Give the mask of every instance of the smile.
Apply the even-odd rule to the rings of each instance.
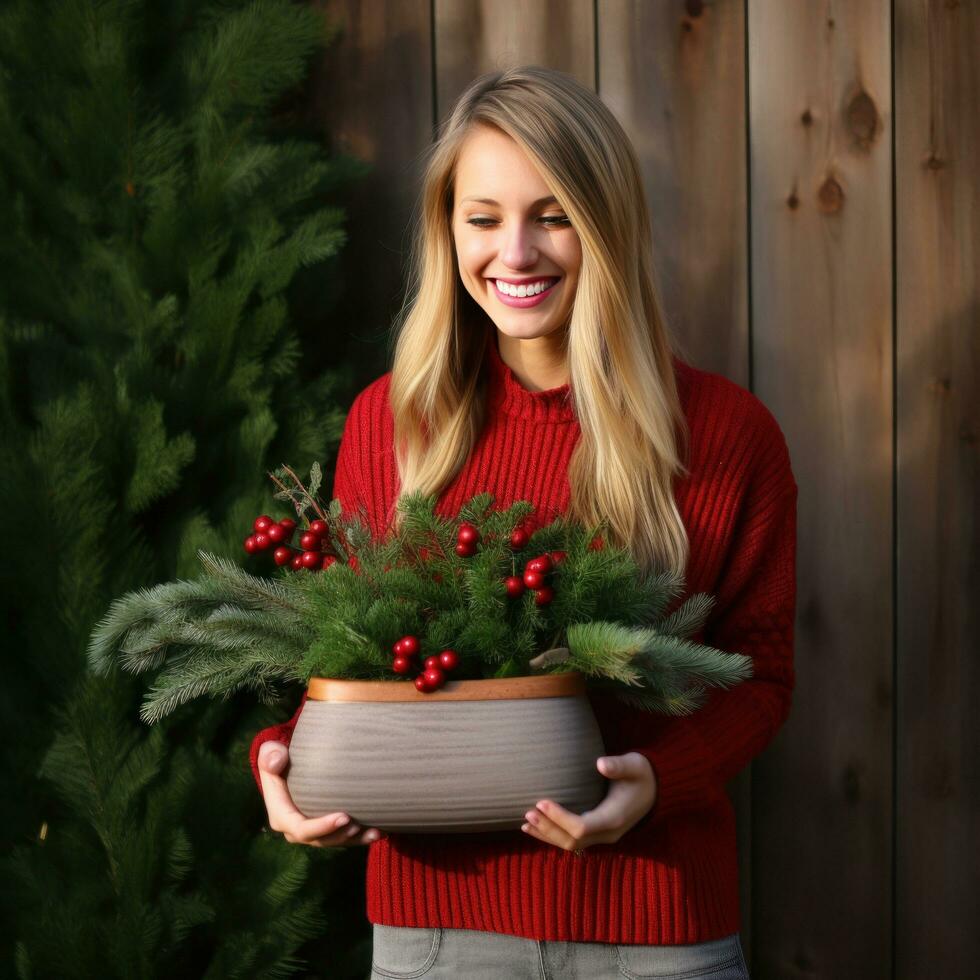
[[[560,277],[546,277],[528,284],[517,286],[496,279],[492,280],[497,298],[506,305],[514,307],[523,308],[534,306],[544,301],[551,293],[560,280]]]

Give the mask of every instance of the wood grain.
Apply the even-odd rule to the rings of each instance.
[[[980,467],[977,460],[980,443],[980,117],[980,12],[975,4],[900,2],[896,3],[896,185],[897,333],[898,680],[896,831],[896,977],[905,980],[934,976],[964,978],[976,974],[980,951],[975,909],[980,878],[980,744],[975,707],[980,699],[980,663],[977,656],[980,633]]]

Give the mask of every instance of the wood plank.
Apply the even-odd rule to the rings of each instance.
[[[748,387],[748,286],[746,181],[744,12],[742,1],[645,3],[641,0],[598,0],[599,92],[630,135],[642,164],[652,224],[658,285],[668,322],[687,359],[701,368],[721,373]]]
[[[450,112],[455,101],[470,82],[480,74],[521,65],[536,64],[567,72],[589,87],[595,87],[594,13],[592,0],[435,0],[436,94],[436,116],[440,119]]]
[[[421,155],[430,143],[433,131],[430,4],[389,3],[384,0],[321,0],[317,4],[341,33],[318,60],[310,81],[309,113],[333,152],[349,154],[369,164],[372,169],[339,201],[348,211],[348,238],[334,274],[342,294],[332,320],[336,332],[324,340],[333,349],[328,361],[336,363],[345,344],[356,363],[364,365],[366,381],[386,371],[388,331],[402,302],[410,240],[411,212],[421,185]]]
[[[980,47],[980,13],[975,4],[896,2],[897,370],[898,644],[896,942],[896,977],[905,980],[934,976],[965,977],[976,974],[980,950],[975,908],[980,872],[977,815],[980,811],[980,751],[975,706],[980,698],[980,662],[977,657],[980,611],[980,491],[980,340],[977,333],[980,310],[980,166],[980,77],[975,56]]]
[[[787,437],[799,490],[798,603],[795,700],[789,721],[754,768],[753,801],[754,976],[806,976],[840,980],[892,975],[892,548],[892,340],[890,17],[888,0],[858,0],[845,4],[789,4],[779,0],[750,0],[748,10],[750,121],[751,264],[754,390],[776,415]]]

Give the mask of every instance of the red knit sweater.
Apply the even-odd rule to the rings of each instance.
[[[651,811],[616,843],[590,846],[581,857],[517,831],[482,834],[417,835],[392,833],[367,847],[367,915],[372,924],[478,929],[536,939],[638,944],[689,944],[718,938],[740,930],[735,815],[724,786],[767,746],[788,715],[794,682],[793,653],[797,489],[785,440],[772,414],[754,395],[719,375],[698,370],[674,358],[679,390],[690,429],[689,476],[676,484],[675,497],[690,540],[686,593],[710,592],[717,600],[704,629],[693,639],[753,657],[754,677],[729,690],[714,689],[706,705],[692,716],[673,718],[634,710],[609,695],[589,695],[609,754],[639,751],[650,761],[657,777],[657,798]],[[489,361],[488,420],[464,468],[439,497],[436,512],[451,518],[474,493],[491,492],[499,509],[527,499],[538,508],[531,523],[544,525],[569,506],[567,465],[580,432],[566,385],[537,393],[523,388],[491,343]],[[398,494],[391,413],[386,399],[391,375],[387,373],[358,394],[349,413],[339,451],[333,492],[347,512],[365,506],[376,535],[381,534]],[[261,792],[256,756],[263,740],[288,742],[306,694],[291,721],[259,732],[251,747],[250,762]]]

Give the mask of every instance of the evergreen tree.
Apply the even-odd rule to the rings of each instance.
[[[365,168],[355,160],[330,156],[290,128],[289,99],[298,99],[311,57],[331,36],[319,13],[286,0],[71,2],[19,0],[0,10],[0,493],[10,541],[2,565],[7,647],[18,657],[0,692],[7,791],[1,798],[4,973],[27,977],[290,976],[319,941],[348,948],[312,975],[361,976],[369,937],[350,942],[363,913],[350,887],[361,887],[361,851],[300,849],[262,832],[265,811],[247,766],[247,745],[254,731],[284,714],[249,697],[180,710],[152,729],[138,717],[144,682],[115,672],[100,678],[87,672],[86,643],[92,627],[119,593],[191,573],[200,548],[237,559],[250,517],[273,504],[266,471],[284,459],[326,459],[335,449],[355,379],[336,371],[310,377],[290,310],[301,270],[327,272],[345,237],[337,197]]]

